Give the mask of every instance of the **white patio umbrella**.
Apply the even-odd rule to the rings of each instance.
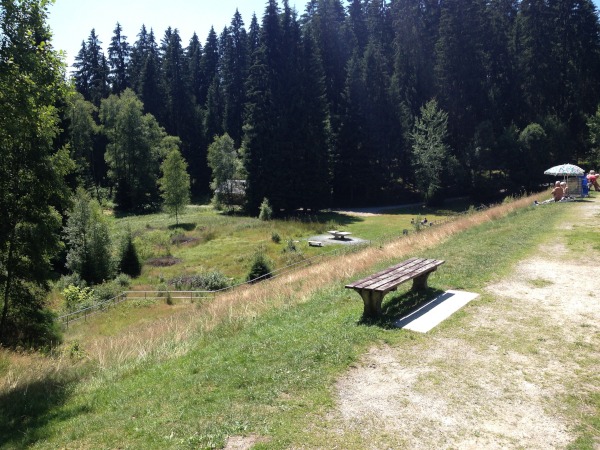
[[[575,165],[571,164],[562,164],[550,168],[543,173],[547,175],[558,176],[563,176],[567,177],[572,176],[579,176],[583,175],[585,171],[581,168]]]

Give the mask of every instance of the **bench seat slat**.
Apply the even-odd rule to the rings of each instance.
[[[416,276],[426,268],[429,260],[420,259],[422,260],[413,261],[415,262],[413,264],[402,267],[397,268],[389,273],[375,281],[363,286],[365,288],[372,289],[376,289],[380,286],[387,283],[406,276],[412,277]]]
[[[432,271],[436,270],[438,266],[444,263],[444,261],[431,259],[416,258],[412,258],[408,260],[365,278],[345,286],[347,288],[371,290],[375,290],[381,292],[385,292],[391,290],[400,284],[411,279]]]
[[[428,263],[429,261],[423,258],[413,258],[411,259],[370,276],[366,278],[353,283],[347,286],[357,289],[372,289],[376,288],[381,284],[393,279],[399,278],[405,274],[413,272],[419,269],[423,265]]]
[[[400,284],[411,279],[427,273],[436,270],[437,266],[432,260],[427,260],[419,263],[419,266],[414,266],[407,270],[401,270],[393,272],[387,277],[379,282],[371,284],[365,288],[380,291],[387,291],[391,290]]]
[[[404,267],[409,267],[424,259],[412,258],[390,267],[384,270],[371,275],[363,279],[354,282],[344,287],[349,288],[355,288],[357,289],[366,287],[370,284],[384,278],[389,274],[394,271],[400,269]]]
[[[398,285],[403,283],[409,280],[433,271],[437,270],[437,267],[442,264],[435,261],[428,264],[419,267],[419,269],[406,273],[402,274],[398,277],[393,279],[388,279],[385,284],[381,284],[372,288],[377,291],[384,292],[395,289]]]

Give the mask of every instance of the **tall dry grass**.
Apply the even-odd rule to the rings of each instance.
[[[169,317],[132,328],[120,335],[107,337],[94,337],[81,343],[82,347],[73,358],[72,349],[65,348],[51,357],[36,355],[8,355],[10,362],[7,373],[0,382],[0,393],[25,384],[68,373],[78,366],[85,365],[98,375],[109,372],[113,369],[121,370],[149,359],[159,360],[184,355],[193,343],[193,337],[208,333],[220,324],[241,324],[258,316],[268,309],[302,303],[318,290],[357,276],[383,261],[395,259],[399,260],[424,250],[434,247],[454,235],[472,227],[501,218],[514,211],[532,204],[534,196],[520,198],[482,211],[463,215],[454,220],[386,243],[328,259],[254,285],[248,285],[220,294],[213,300],[204,304],[191,304]]]

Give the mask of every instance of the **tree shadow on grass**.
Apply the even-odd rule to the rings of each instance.
[[[325,212],[323,213],[319,213],[317,217],[319,223],[324,223],[333,222],[341,226],[345,226],[353,224],[359,222],[364,222],[364,219],[362,217],[340,213],[334,212]]]
[[[186,231],[194,231],[197,225],[196,223],[180,223],[178,224],[173,224],[168,226],[168,229],[171,230],[178,229],[182,229]]]
[[[58,380],[50,378],[33,382],[16,388],[8,392],[0,394],[0,448],[25,448],[48,437],[51,432],[47,427],[50,422],[61,422],[90,411],[88,406],[80,406],[66,409],[62,408],[72,391],[76,380],[74,376],[69,379]]]
[[[407,315],[416,310],[424,304],[443,294],[443,290],[432,288],[428,288],[420,291],[408,291],[402,294],[390,295],[382,306],[382,312],[380,316],[376,318],[361,317],[359,323],[364,325],[373,326],[377,326],[386,329],[396,329],[395,323],[402,317]]]

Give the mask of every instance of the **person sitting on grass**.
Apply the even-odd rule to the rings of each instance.
[[[568,192],[568,187],[567,183],[563,181],[563,182],[560,183],[560,185],[563,191],[563,198],[561,199],[568,199],[570,198]]]
[[[563,197],[564,192],[562,187],[560,181],[556,181],[554,189],[552,191],[552,195],[555,202],[556,202],[560,201]]]

